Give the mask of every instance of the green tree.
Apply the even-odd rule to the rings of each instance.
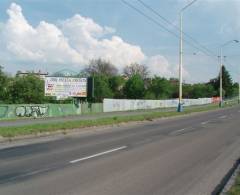
[[[170,97],[168,98],[178,98],[179,96],[179,80],[176,78],[170,78],[169,81],[172,87],[172,93]]]
[[[3,72],[3,68],[4,67],[0,66],[0,102],[8,102],[8,87],[10,80],[10,78]]]
[[[192,85],[192,89],[191,93],[190,98],[197,98],[212,97],[217,95],[217,93],[214,89],[212,85],[207,84],[203,83],[200,83]]]
[[[225,67],[224,65],[222,70],[223,74],[223,88],[225,92],[225,97],[232,97],[233,95],[234,90],[233,89],[233,81],[230,74]]]
[[[10,99],[11,102],[14,103],[43,103],[45,102],[44,89],[44,81],[40,79],[34,75],[30,74],[31,75],[23,76],[18,76],[14,78],[9,87]]]
[[[108,77],[107,77],[103,75],[95,75],[94,78],[94,96],[93,101],[96,102],[102,102],[104,98],[111,98],[113,97],[113,93],[109,85],[109,82]]]
[[[170,81],[165,78],[163,78],[155,76],[151,81],[151,82],[148,88],[145,98],[149,98],[160,99],[165,99],[170,98],[173,92],[173,87],[170,82]]]
[[[134,75],[128,79],[125,85],[124,90],[125,96],[130,99],[142,99],[144,97],[145,91],[144,82],[140,75],[138,74],[136,74]]]
[[[223,92],[223,97],[232,97],[234,93],[233,84],[233,82],[231,76],[225,66],[223,66],[222,69],[222,76]],[[210,80],[209,84],[213,86],[215,91],[217,91],[217,94],[219,94],[220,82],[220,76],[218,76],[218,77],[211,80]]]
[[[116,98],[122,98],[124,96],[123,93],[123,89],[125,82],[124,78],[121,76],[113,76],[109,78],[109,86],[111,90],[113,93],[113,97]]]
[[[182,93],[183,98],[191,98],[191,92],[193,88],[191,84],[189,84],[183,83],[183,87],[182,85],[183,91],[183,95]]]
[[[233,86],[233,96],[238,96],[239,94],[239,83],[234,83]]]

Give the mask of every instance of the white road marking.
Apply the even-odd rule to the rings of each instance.
[[[51,168],[45,168],[47,169],[38,170],[30,172],[24,174],[18,175],[14,177],[9,178],[4,181],[5,182],[14,181],[12,180],[20,179],[26,177],[32,176],[38,174],[51,170]]]
[[[50,168],[47,168],[45,169],[33,171],[19,176],[22,177],[31,176],[41,173],[51,170]]]
[[[200,123],[203,125],[207,124],[211,121],[205,121]]]
[[[173,131],[168,135],[177,135],[177,134],[182,132],[186,130],[186,128],[182,128],[184,129],[175,130],[177,131]]]
[[[185,131],[185,128],[182,129],[174,131],[174,133],[176,133],[180,132]]]
[[[228,116],[224,115],[219,117],[221,119],[227,118],[226,117]]]
[[[73,163],[71,164],[86,160],[96,157],[100,156],[114,152],[125,149],[126,147],[127,149],[127,146],[124,146],[117,148],[106,151],[99,153],[89,156],[88,156],[78,159],[70,161],[70,163]]]

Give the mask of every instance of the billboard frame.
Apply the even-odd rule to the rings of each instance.
[[[55,97],[57,100],[57,97],[62,97],[60,96],[46,95],[46,79],[49,78],[65,78],[80,79],[86,79],[86,96],[70,96],[66,95],[66,97],[65,95],[66,99],[71,98],[77,98],[84,99],[88,97],[88,77],[84,77],[70,76],[46,76],[44,80],[44,95],[47,97]]]

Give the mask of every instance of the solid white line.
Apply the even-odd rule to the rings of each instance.
[[[184,127],[183,129],[178,130],[174,131],[175,133],[185,131]]]
[[[11,181],[22,178],[35,175],[38,174],[51,170],[50,168],[45,168],[47,169],[38,170],[27,173],[13,177],[10,178],[5,181]]]
[[[75,163],[89,159],[100,156],[110,153],[114,152],[127,148],[127,146],[123,146],[118,148],[117,148],[106,151],[99,153],[89,156],[74,160],[73,160],[69,162],[73,164],[74,163]]]
[[[226,117],[228,116],[224,115],[219,117],[221,119],[227,118]]]
[[[176,130],[169,133],[169,135],[177,135],[177,134],[182,132],[186,130],[185,128],[177,130]]]
[[[205,121],[200,123],[203,125],[207,124],[211,121]]]

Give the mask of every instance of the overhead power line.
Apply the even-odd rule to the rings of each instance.
[[[230,63],[229,64],[229,60],[225,59],[226,64],[224,65],[227,66],[228,65],[236,70],[231,71],[231,72],[237,76],[238,78],[239,76],[239,74],[237,70],[235,69],[238,69],[240,68],[233,65]]]
[[[172,35],[177,38],[179,38],[179,35],[176,33],[172,31],[167,28],[162,24],[156,20],[152,17],[149,16],[139,9],[137,8],[133,5],[124,0],[120,0],[129,7],[131,8],[146,18],[150,21],[154,23],[158,26]],[[185,39],[183,39],[184,42],[191,46],[200,51],[206,55],[212,57],[216,60],[216,56],[211,54],[210,54],[204,50],[202,48],[195,45],[189,41]]]
[[[156,15],[159,17],[168,24],[175,28],[175,29],[180,30],[180,28],[176,25],[169,21],[168,19],[161,15],[154,9],[150,6],[145,3],[141,0],[136,0],[140,3],[146,8],[151,11]],[[203,45],[201,44],[194,38],[188,34],[184,32],[183,33],[183,34],[198,45],[206,51],[210,53],[215,56],[214,52],[213,52],[207,48]]]
[[[166,31],[173,35],[174,36],[178,38],[180,38],[178,37],[180,36],[175,33],[166,28],[166,27],[154,19],[143,12],[142,11],[131,4],[124,0],[121,0],[121,1],[131,8],[135,10],[135,11],[139,13],[145,17],[149,20],[156,24],[162,28]]]

